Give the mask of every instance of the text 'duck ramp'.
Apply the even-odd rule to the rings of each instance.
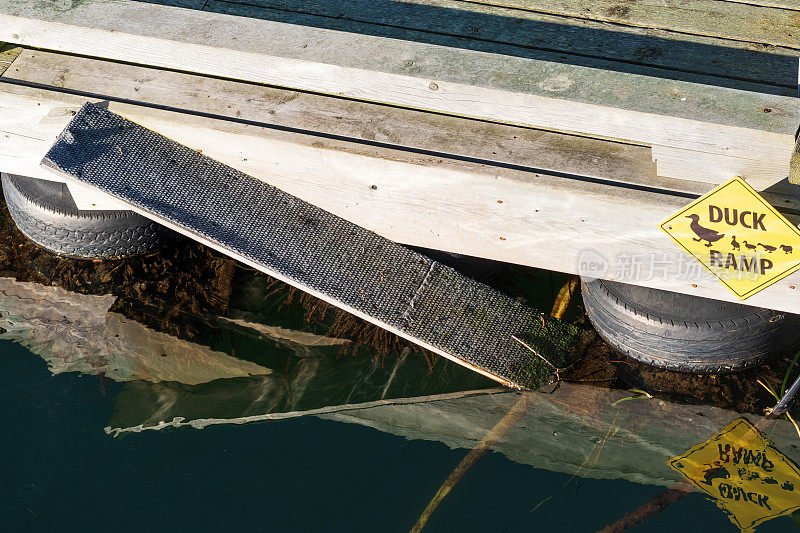
[[[528,388],[537,386],[552,374],[553,366],[563,366],[578,342],[575,327],[544,315],[429,258],[360,227],[93,104],[86,104],[75,116],[42,161],[45,167],[98,189],[128,204],[131,208],[198,241],[405,338],[509,386]]]

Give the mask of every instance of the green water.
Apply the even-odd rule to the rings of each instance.
[[[597,381],[567,382],[522,396],[446,360],[427,357],[407,347],[387,352],[374,340],[354,348],[355,326],[330,340],[335,319],[309,320],[310,308],[264,277],[190,243],[179,243],[172,252],[118,263],[93,263],[54,258],[14,234],[0,245],[0,456],[0,531],[410,531],[441,486],[478,444],[486,439],[491,443],[430,515],[422,531],[597,531],[618,521],[684,479],[666,463],[743,417],[757,424],[757,413],[740,413],[730,406],[679,403],[666,396],[632,400],[626,384],[608,377],[609,359],[618,358],[601,343],[593,345],[574,375]],[[728,516],[709,495],[695,490],[651,515],[628,531],[737,531]],[[548,310],[565,277],[544,272],[510,270],[491,282],[538,308]],[[800,440],[789,423],[782,421],[764,431],[790,462],[800,460]],[[790,514],[765,521],[756,531],[796,531],[795,522]],[[564,318],[580,322],[579,297]]]
[[[98,297],[4,278],[0,299],[0,377],[2,474],[0,478],[0,521],[4,531],[262,531],[409,531],[444,481],[475,444],[511,409],[520,395],[494,390],[492,383],[441,359],[431,369],[420,354],[374,361],[366,354],[342,357],[335,348],[279,342],[241,326],[211,325],[192,342],[102,311]],[[611,404],[630,393],[565,384],[555,392],[539,392],[527,413],[459,482],[431,516],[423,531],[597,531],[641,506],[679,479],[663,459],[681,452],[738,415],[705,406],[654,406],[640,400]],[[724,513],[707,497],[695,491],[630,530],[635,531],[736,531]],[[680,416],[708,408],[702,427],[685,436],[669,428]],[[214,378],[235,360],[273,370],[270,374]],[[186,357],[216,359],[203,367],[167,370],[156,366],[164,359]],[[251,312],[248,319],[287,325],[298,320],[289,312]],[[132,353],[116,352],[112,364],[98,356],[97,348],[115,343],[130,347]],[[796,530],[791,516],[767,521],[758,531]],[[800,441],[784,431],[772,434],[791,452]],[[130,431],[177,420],[200,425]],[[155,350],[155,363],[143,366],[149,351]],[[287,420],[259,419],[289,412]],[[586,390],[597,405],[587,411]],[[493,389],[473,396],[463,393]]]
[[[0,397],[6,408],[0,417],[5,435],[0,444],[3,460],[1,517],[6,531],[170,531],[201,530],[408,531],[439,486],[466,453],[435,441],[407,439],[364,426],[311,417],[249,425],[161,431],[111,438],[102,429],[114,415],[115,401],[124,387],[114,382],[102,386],[97,377],[70,373],[52,376],[42,360],[11,342],[0,343]],[[660,492],[663,488],[617,480],[595,480],[531,467],[491,452],[468,474],[431,518],[427,531],[527,531],[531,530],[592,531],[612,522]],[[641,531],[671,531],[689,521],[712,530],[732,530],[724,516],[702,496],[691,495],[647,522]],[[770,530],[792,527],[787,519],[780,519]],[[536,512],[529,510],[549,498]]]

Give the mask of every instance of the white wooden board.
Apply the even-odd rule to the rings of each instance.
[[[431,157],[427,158],[389,150],[380,157],[347,150],[345,145],[313,146],[295,134],[280,134],[264,128],[111,102],[110,109],[208,155],[386,237],[399,242],[566,272],[579,272],[579,261],[603,259],[608,263],[602,277],[731,301],[737,300],[704,270],[684,280],[678,273],[693,262],[682,261],[683,253],[658,230],[657,224],[688,201],[668,195],[634,191],[546,175]],[[0,117],[16,117],[0,127],[5,135],[0,156],[0,170],[12,164],[27,170],[33,167],[71,117],[69,111],[81,105],[86,98],[29,88],[5,87],[0,96]],[[800,286],[800,274],[794,274],[753,297],[746,303],[800,313],[796,286]],[[630,259],[640,271],[637,279],[628,279]],[[13,144],[26,147],[24,152],[14,149]]]

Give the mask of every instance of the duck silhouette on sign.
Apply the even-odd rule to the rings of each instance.
[[[686,217],[692,219],[690,227],[697,237],[692,239],[697,242],[706,241],[705,247],[711,247],[713,243],[724,237],[725,235],[714,230],[706,228],[699,224],[699,215],[693,214]]]
[[[731,247],[735,250],[740,250],[740,244],[736,239],[735,235],[733,235],[732,238],[731,243]]]
[[[750,250],[757,250],[757,245],[750,244],[745,240],[743,242],[746,248]]]
[[[786,254],[790,254],[794,251],[793,250],[792,246],[783,244],[781,246],[780,244],[780,249],[786,253]]]
[[[757,246],[761,246],[769,253],[771,253],[777,249],[778,248],[774,246],[761,243],[758,243]]]
[[[724,467],[720,466],[709,466],[709,468],[703,471],[704,480],[701,482],[711,486],[714,479],[730,479],[730,474],[728,470]]]

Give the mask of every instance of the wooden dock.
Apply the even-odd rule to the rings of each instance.
[[[786,183],[800,117],[797,81],[800,52],[800,3],[796,0],[651,2],[503,0],[310,1],[286,0],[138,2],[127,0],[83,1],[68,8],[42,0],[0,0],[0,40],[21,46],[21,53],[0,60],[0,151],[0,171],[53,179],[38,166],[41,158],[74,113],[85,101],[106,101],[111,110],[335,214],[397,242],[567,272],[579,273],[579,259],[589,250],[609,262],[603,277],[731,301],[736,298],[709,275],[681,276],[680,265],[668,261],[654,274],[651,258],[677,258],[682,253],[657,229],[660,221],[717,184],[739,174],[794,221],[800,214],[799,188]],[[750,304],[800,313],[799,272],[746,300]],[[94,191],[73,190],[82,208],[107,208],[120,205]],[[638,257],[650,258],[650,274],[626,280],[625,260]]]

